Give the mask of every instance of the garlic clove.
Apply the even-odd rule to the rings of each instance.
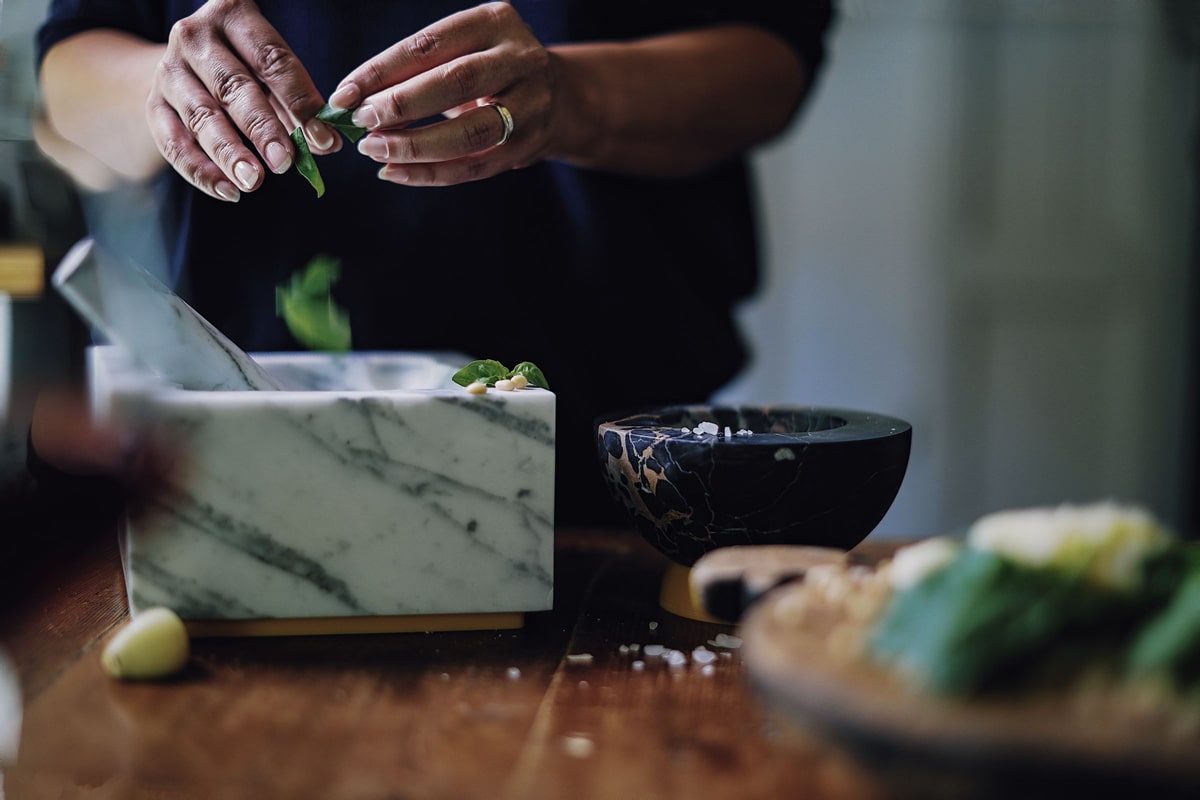
[[[182,621],[170,608],[156,607],[139,612],[108,642],[101,654],[101,663],[106,672],[115,679],[145,680],[166,677],[179,671],[186,665],[190,652],[189,637]]]

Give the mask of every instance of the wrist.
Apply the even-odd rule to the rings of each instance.
[[[556,75],[548,145],[544,158],[587,167],[603,162],[606,143],[611,141],[613,132],[611,128],[612,116],[605,110],[606,100],[594,75],[596,64],[587,64],[586,45],[562,45],[548,48],[552,66]]]

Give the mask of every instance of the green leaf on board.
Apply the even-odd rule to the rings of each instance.
[[[549,389],[548,382],[541,370],[534,363],[527,361],[523,361],[516,365],[508,375],[509,378],[517,374],[524,375],[528,381],[529,385],[545,389]]]
[[[474,360],[459,370],[452,376],[452,380],[459,385],[466,386],[476,381],[490,387],[495,385],[498,380],[511,378],[519,374],[526,378],[529,385],[549,390],[548,382],[540,369],[530,361],[521,362],[511,370],[495,359]]]
[[[493,386],[497,380],[506,378],[510,375],[507,367],[497,361],[490,359],[473,361],[459,370],[451,378],[457,385],[466,386],[474,382],[482,383],[488,386]]]

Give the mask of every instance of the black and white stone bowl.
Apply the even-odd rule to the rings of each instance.
[[[762,406],[695,406],[670,407],[597,422],[597,451],[610,493],[630,514],[642,535],[669,558],[688,568],[707,551],[720,547],[752,544],[792,544],[850,549],[867,537],[892,505],[906,473],[911,445],[911,426],[901,419],[880,414],[844,409],[782,405]]]

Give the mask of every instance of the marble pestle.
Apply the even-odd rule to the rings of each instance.
[[[215,391],[270,390],[283,388],[255,361],[148,271],[87,238],[74,245],[53,274],[52,285],[97,332],[165,381],[184,389]]]

